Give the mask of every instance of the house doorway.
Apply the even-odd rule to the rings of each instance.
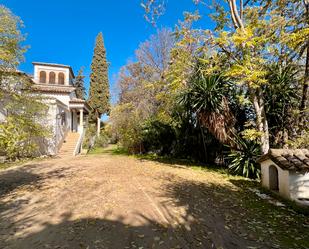
[[[279,191],[279,183],[278,170],[276,166],[272,165],[269,168],[269,186],[270,190],[277,191]]]

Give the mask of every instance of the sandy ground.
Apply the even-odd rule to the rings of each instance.
[[[11,249],[30,249],[53,248],[57,249],[136,248],[140,249],[155,248],[280,248],[275,244],[260,237],[256,234],[249,231],[243,217],[247,212],[239,200],[240,189],[218,173],[196,171],[123,156],[98,155],[69,158],[45,160],[41,162],[30,163],[25,166],[10,169],[0,172],[0,248]]]

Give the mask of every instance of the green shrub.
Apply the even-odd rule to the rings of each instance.
[[[0,123],[0,154],[5,155],[8,159],[13,160],[23,158],[29,158],[33,157],[38,156],[39,142],[42,139],[49,136],[49,131],[43,128],[40,124],[35,122],[31,119],[27,118],[21,115],[19,116],[13,116],[7,117],[5,122]]]
[[[149,120],[144,126],[142,132],[142,141],[144,149],[147,152],[152,152],[156,153],[160,155],[164,155],[171,154],[173,148],[172,145],[176,138],[176,135],[174,130],[172,127],[157,120]]]
[[[107,147],[108,143],[109,145],[109,140],[110,140],[108,136],[105,132],[101,132],[101,134],[100,135],[96,137],[94,145],[94,148],[105,147]]]
[[[260,178],[260,166],[257,162],[257,160],[260,155],[260,146],[256,141],[252,140],[247,140],[239,136],[240,135],[235,135],[235,142],[238,148],[236,150],[232,150],[228,156],[229,166],[229,170],[233,173],[249,178],[254,178],[252,179]]]
[[[96,129],[96,125],[90,123],[87,128],[85,134],[85,136],[83,142],[83,148],[88,149],[92,149],[90,148],[94,146],[94,138],[96,135],[97,130]]]

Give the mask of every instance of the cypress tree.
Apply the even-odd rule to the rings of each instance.
[[[84,81],[85,75],[84,77],[83,72],[84,68],[82,66],[79,71],[77,76],[76,77],[74,83],[75,88],[76,86],[76,92],[77,98],[81,99],[85,99],[86,94],[85,92]]]
[[[91,67],[90,83],[89,104],[93,110],[90,116],[93,121],[97,119],[98,125],[98,134],[100,129],[100,119],[102,114],[108,114],[110,110],[110,95],[109,91],[108,68],[108,64],[106,58],[106,51],[104,45],[102,31],[97,35]]]

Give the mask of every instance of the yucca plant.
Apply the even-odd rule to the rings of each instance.
[[[235,133],[234,138],[235,144],[237,144],[237,150],[232,150],[228,156],[229,162],[229,169],[232,173],[243,176],[249,178],[254,178],[252,179],[260,178],[260,166],[257,162],[257,160],[260,155],[260,146],[256,141],[250,140],[245,139]]]
[[[282,134],[286,133],[293,134],[298,124],[298,120],[295,114],[294,110],[297,110],[300,97],[299,92],[299,77],[298,79],[299,68],[292,65],[283,66],[281,65],[272,65],[268,67],[268,73],[267,78],[269,82],[265,87],[264,91],[266,111],[267,111],[267,118],[269,126],[271,132],[271,136],[272,146],[282,147],[286,142],[287,137]]]
[[[227,90],[229,89],[230,85],[229,81],[221,75],[204,75],[201,68],[197,68],[191,79],[191,84],[186,92],[181,95],[180,102],[183,105],[188,109],[195,113],[201,125],[205,127],[223,144],[232,144],[231,136],[235,122],[235,119],[229,107],[228,101],[226,97]]]

